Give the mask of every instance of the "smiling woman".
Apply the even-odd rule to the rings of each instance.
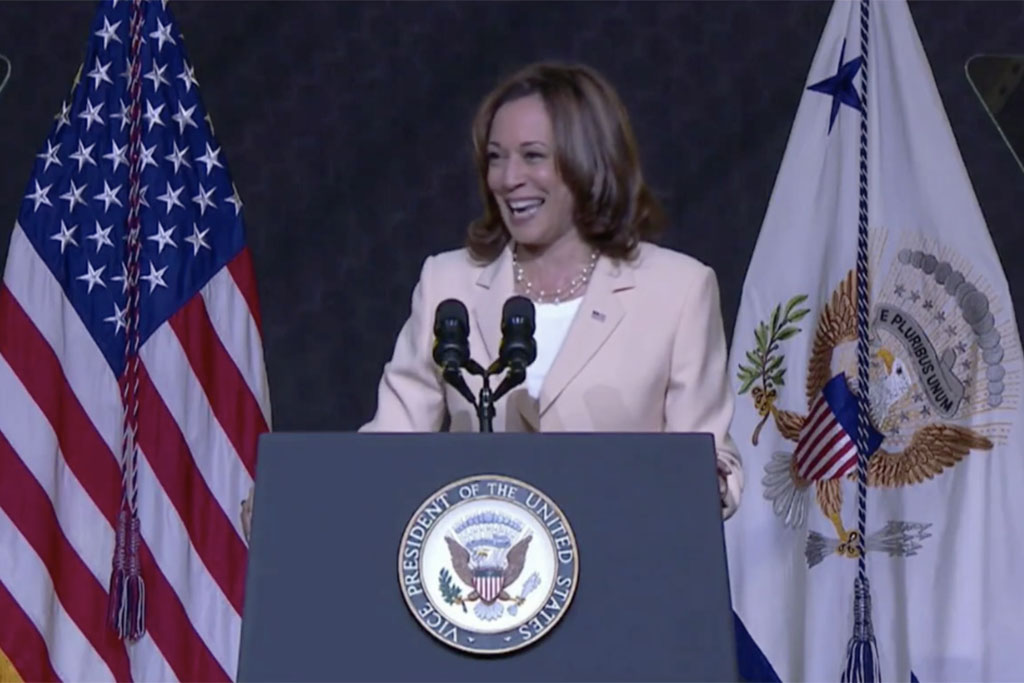
[[[475,258],[490,261],[512,240],[520,256],[546,254],[559,239],[574,242],[616,258],[629,258],[640,240],[654,237],[664,227],[663,213],[644,182],[636,143],[625,109],[615,91],[598,72],[583,66],[565,66],[542,63],[528,66],[499,85],[481,104],[472,127],[475,160],[485,207],[484,215],[470,225],[467,245]]]
[[[469,225],[465,248],[427,257],[412,297],[411,311],[380,379],[376,415],[360,431],[437,431],[449,417],[451,431],[474,430],[474,407],[444,381],[432,358],[434,310],[445,299],[462,299],[470,305],[469,344],[485,367],[499,355],[501,308],[512,295],[526,296],[534,302],[536,357],[527,369],[526,381],[496,406],[495,431],[587,431],[700,432],[713,434],[717,447],[723,516],[737,510],[744,478],[736,447],[727,434],[734,401],[726,373],[726,350],[716,275],[692,257],[650,243],[664,223],[662,212],[644,181],[629,117],[613,87],[599,74],[586,66],[541,63],[528,66],[505,80],[483,99],[472,126],[474,159],[484,206],[484,214]]]

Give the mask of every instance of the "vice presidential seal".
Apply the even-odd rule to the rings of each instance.
[[[451,647],[480,654],[497,654],[516,650],[539,640],[561,619],[574,597],[578,576],[578,555],[574,534],[563,512],[543,493],[523,481],[496,475],[480,475],[451,483],[427,498],[411,519],[405,531],[399,551],[399,580],[405,601],[419,623],[435,637]]]

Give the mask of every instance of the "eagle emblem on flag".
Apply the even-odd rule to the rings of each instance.
[[[811,311],[801,307],[808,297],[802,294],[775,308],[770,318],[755,329],[756,348],[746,354],[746,363],[739,365],[740,394],[749,392],[761,419],[750,439],[755,446],[768,422],[795,447],[773,452],[763,474],[764,495],[783,524],[795,529],[806,528],[811,497],[835,529],[837,539],[810,531],[804,555],[811,568],[832,554],[853,558],[859,557],[857,531],[846,526],[841,517],[844,480],[856,480],[857,395],[866,389],[870,406],[867,481],[869,487],[896,488],[927,481],[958,465],[973,451],[991,451],[994,441],[970,419],[1003,402],[1000,335],[984,294],[948,263],[931,254],[903,249],[883,288],[871,322],[871,368],[868,388],[856,386],[857,313],[855,271],[851,269],[828,298],[816,322],[805,384],[806,411],[787,410],[776,404],[785,381],[785,358],[779,351],[782,343],[802,331],[796,324]],[[892,521],[865,539],[865,549],[904,557],[915,554],[929,534],[927,523]]]

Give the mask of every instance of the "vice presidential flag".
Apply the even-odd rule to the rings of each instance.
[[[737,515],[725,525],[734,608],[747,631],[782,681],[865,680],[910,681],[1019,680],[1024,670],[1024,543],[1024,409],[1021,344],[1006,281],[965,169],[906,2],[848,2],[835,2],[815,53],[745,283],[729,361],[738,402],[731,432],[743,455],[749,484]]]
[[[234,191],[224,152],[214,136],[181,35],[169,10],[160,2],[99,3],[80,74],[40,146],[14,223],[0,297],[0,648],[23,680],[230,680],[236,674],[247,551],[238,512],[254,480],[257,434],[269,430],[270,416],[255,282],[238,193]]]

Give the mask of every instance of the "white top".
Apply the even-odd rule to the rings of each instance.
[[[535,338],[537,346],[537,357],[528,367],[525,386],[530,396],[538,398],[542,384],[557,354],[563,343],[573,319],[582,302],[583,296],[570,301],[558,303],[535,303]]]

